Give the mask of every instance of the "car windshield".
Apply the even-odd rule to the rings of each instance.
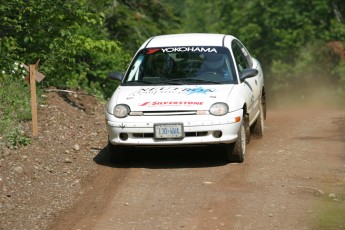
[[[158,48],[147,48],[139,52],[133,61],[128,72],[124,79],[123,84],[126,85],[146,85],[150,84],[161,85],[172,84],[170,85],[191,84],[232,84],[237,83],[233,69],[234,69],[229,50],[223,47],[162,47]]]

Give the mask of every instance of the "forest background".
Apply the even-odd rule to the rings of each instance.
[[[117,86],[118,82],[107,80],[108,74],[113,71],[125,71],[132,57],[142,42],[155,35],[164,34],[198,32],[222,33],[234,35],[242,41],[254,57],[260,60],[264,70],[268,104],[272,103],[283,104],[286,98],[298,101],[308,100],[308,97],[331,98],[341,103],[345,95],[345,0],[316,0],[312,1],[290,0],[281,1],[267,0],[141,0],[0,0],[0,144],[12,147],[28,144],[30,140],[22,130],[20,123],[31,119],[29,87],[23,79],[27,74],[21,63],[32,64],[39,60],[39,71],[47,76],[39,85],[39,95],[44,88],[51,87],[65,89],[82,90],[105,99],[109,97]]]

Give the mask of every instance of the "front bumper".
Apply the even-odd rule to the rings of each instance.
[[[110,142],[114,145],[141,146],[160,146],[193,145],[203,145],[223,143],[230,143],[235,142],[238,136],[238,132],[242,120],[243,110],[241,109],[227,114],[223,116],[203,115],[196,115],[160,116],[129,116],[125,118],[119,119],[106,112],[106,123]],[[183,123],[184,135],[183,139],[158,139],[154,138],[154,123]]]

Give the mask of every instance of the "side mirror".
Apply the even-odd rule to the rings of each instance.
[[[111,72],[109,75],[109,79],[114,80],[122,81],[122,80],[124,76],[124,74],[120,72]]]
[[[258,70],[257,69],[249,68],[248,69],[244,69],[240,75],[240,79],[242,83],[243,81],[244,83],[245,79],[253,77],[257,75],[258,74]]]

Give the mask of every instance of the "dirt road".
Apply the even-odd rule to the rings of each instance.
[[[146,149],[132,154],[132,160],[126,164],[118,165],[110,164],[105,148],[93,159],[98,166],[93,178],[83,184],[83,188],[81,201],[57,219],[51,228],[56,229],[224,229],[345,229],[345,111],[310,110],[298,109],[300,110],[269,111],[263,139],[251,141],[247,148],[245,162],[241,164],[226,164],[220,150],[216,148],[166,149]]]

